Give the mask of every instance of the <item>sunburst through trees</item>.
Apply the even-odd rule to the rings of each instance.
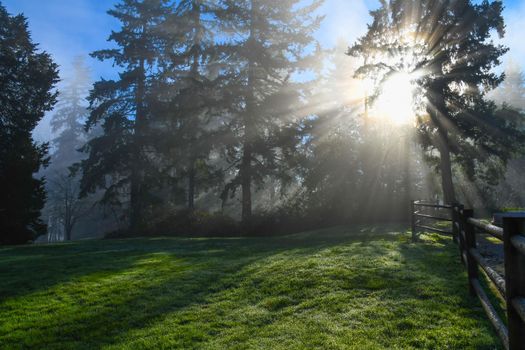
[[[417,197],[440,199],[448,203],[466,199],[473,188],[487,198],[511,161],[523,146],[523,114],[507,105],[490,102],[491,91],[505,80],[497,68],[508,49],[496,43],[505,33],[502,1],[442,0],[380,0],[366,32],[353,44],[340,39],[336,49],[327,49],[318,30],[326,22],[324,0],[115,0],[109,13],[118,27],[108,36],[113,48],[94,52],[91,57],[113,64],[113,79],[100,79],[91,89],[85,127],[101,131],[80,137],[78,118],[73,120],[74,142],[58,153],[80,147],[85,153],[73,168],[78,170],[80,192],[114,212],[115,224],[126,234],[167,234],[170,229],[182,234],[235,227],[239,230],[272,232],[348,223],[407,219],[409,199]],[[520,75],[509,78],[501,90],[516,105],[521,105],[522,91],[511,86],[524,85]],[[31,125],[51,106],[55,95],[51,94]],[[45,148],[32,144],[25,133],[27,145],[42,158]],[[61,166],[60,177],[69,180],[69,161]],[[40,208],[43,194],[32,200]],[[61,138],[71,138],[67,131]]]
[[[367,33],[349,50],[349,54],[363,59],[364,63],[356,72],[358,77],[371,78],[377,83],[374,98],[381,99],[381,88],[386,89],[387,95],[397,87],[407,89],[408,76],[413,76],[409,83],[414,85],[414,112],[416,117],[416,131],[420,142],[430,159],[436,161],[442,177],[442,186],[445,202],[452,203],[456,200],[452,172],[452,164],[455,160],[470,178],[474,178],[477,170],[490,162],[503,166],[519,145],[520,135],[513,120],[499,113],[494,103],[485,99],[486,93],[500,84],[504,77],[494,72],[507,48],[494,43],[492,35],[495,31],[500,37],[504,35],[503,6],[501,1],[485,1],[478,5],[468,0],[394,0],[390,1],[382,0],[380,9],[372,12],[373,20]],[[402,111],[392,107],[390,112],[394,121]],[[404,76],[405,83],[400,81],[391,88],[392,80]]]

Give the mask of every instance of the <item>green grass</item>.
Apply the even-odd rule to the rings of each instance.
[[[277,238],[237,239],[179,239],[171,238],[81,242],[61,245],[0,248],[0,348],[129,349],[193,349],[405,349],[409,348],[460,349],[493,349],[501,346],[478,302],[468,295],[466,274],[460,263],[456,246],[441,236],[424,236],[421,243],[410,243],[409,234],[384,225],[375,229],[363,227],[338,228]]]

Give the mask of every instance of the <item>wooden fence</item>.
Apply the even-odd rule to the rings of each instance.
[[[453,222],[453,207],[448,205],[436,204],[420,201],[411,201],[412,222],[411,220],[412,228],[412,237],[413,241],[417,240],[417,235],[420,229],[427,231],[436,232],[448,235],[454,235],[454,230],[450,231],[430,225],[435,221],[442,222]]]
[[[470,294],[478,297],[489,319],[496,330],[506,349],[513,350],[525,350],[525,235],[525,219],[513,217],[503,217],[503,227],[499,227],[475,218],[473,210],[467,209],[458,204],[450,207],[452,218],[452,231],[447,233],[457,238],[461,258],[467,268]],[[502,276],[492,268],[477,248],[476,241],[476,235],[481,233],[488,234],[503,241],[505,275]],[[479,275],[480,271],[486,276],[487,283],[492,283],[505,302],[506,316],[506,323],[501,319],[491,302],[487,293],[480,281]],[[421,206],[421,202],[413,202],[412,221],[413,234],[415,238],[417,227],[427,229],[427,227],[415,224],[421,214],[416,209]],[[439,220],[444,219],[443,217],[433,216],[428,219]],[[430,231],[441,232],[429,226]],[[442,209],[449,206],[441,206],[437,209]]]

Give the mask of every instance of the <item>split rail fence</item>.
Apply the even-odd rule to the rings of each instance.
[[[525,350],[525,235],[525,219],[513,217],[503,217],[503,228],[475,218],[473,210],[466,209],[461,205],[446,206],[422,202],[412,202],[412,221],[413,239],[417,238],[417,228],[452,235],[458,244],[462,261],[467,266],[469,287],[471,295],[478,297],[489,319],[507,350]],[[477,234],[488,234],[503,242],[504,258],[504,277],[493,269],[477,248],[476,240]],[[505,302],[506,322],[498,314],[480,280],[480,272],[486,276],[487,284],[493,283],[497,292]],[[421,218],[429,220],[452,222],[451,232],[421,223]],[[448,211],[448,215],[428,214],[422,212],[421,208],[429,208],[439,213]]]

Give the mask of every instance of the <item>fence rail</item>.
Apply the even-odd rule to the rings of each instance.
[[[452,210],[453,206],[432,203],[423,201],[411,201],[412,223],[412,240],[417,240],[418,229],[422,229],[428,231],[437,232],[442,234],[453,235],[454,231],[449,231],[444,229],[431,226],[425,221],[430,221],[453,222]],[[424,212],[425,208],[427,210],[432,209],[433,213]],[[444,216],[443,213],[449,213],[449,216]]]
[[[489,319],[507,350],[525,350],[525,235],[525,218],[503,217],[503,227],[499,227],[475,218],[473,210],[466,209],[461,204],[450,206],[452,213],[452,233],[459,247],[461,260],[467,266],[469,287],[471,295],[478,297]],[[503,276],[493,269],[477,248],[476,237],[478,233],[486,233],[503,241],[505,274]],[[480,270],[487,278],[488,283],[492,283],[499,294],[505,302],[506,323],[500,316],[491,302],[487,292],[480,281]],[[412,221],[413,237],[417,227],[423,227],[420,225],[414,225],[419,214],[416,209],[423,204],[412,201]],[[437,205],[438,209],[445,209],[449,206]],[[431,216],[432,219],[441,220],[441,217]],[[424,203],[425,207],[429,207],[431,203]],[[431,231],[440,232],[433,228]]]

